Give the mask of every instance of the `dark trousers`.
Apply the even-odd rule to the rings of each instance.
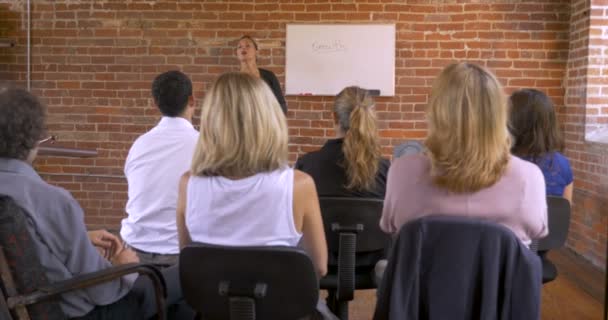
[[[135,282],[132,288],[124,297],[109,305],[96,307],[90,312],[84,316],[74,319],[83,320],[129,319],[148,319],[156,315],[157,309],[154,286],[152,281],[147,276],[139,276]],[[166,303],[168,319],[193,319],[195,314],[193,310],[183,301],[179,277],[179,267],[176,265],[171,267],[163,269],[162,274],[166,283],[167,293]]]

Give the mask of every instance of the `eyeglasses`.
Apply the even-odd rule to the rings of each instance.
[[[57,137],[53,135],[51,135],[47,137],[38,141],[37,143],[40,144],[50,141],[52,142],[50,143],[54,143],[57,139]]]

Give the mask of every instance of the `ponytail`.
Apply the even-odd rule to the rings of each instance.
[[[375,186],[375,178],[378,170],[381,154],[375,114],[372,109],[373,101],[366,90],[356,87],[350,87],[343,90],[338,96],[335,107],[336,112],[341,129],[345,132],[345,136],[342,149],[345,158],[343,165],[346,171],[347,181],[346,189],[355,190],[372,190]]]

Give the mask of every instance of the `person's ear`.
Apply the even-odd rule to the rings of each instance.
[[[193,96],[194,95],[190,95],[188,99],[188,107],[193,108],[194,108],[195,104],[195,102]]]
[[[192,119],[194,115],[195,107],[195,101],[192,95],[190,97],[189,95],[187,107],[185,111],[186,114],[189,119]]]

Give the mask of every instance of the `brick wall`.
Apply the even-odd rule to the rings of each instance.
[[[92,159],[41,158],[36,165],[45,178],[72,191],[85,209],[89,225],[116,227],[123,214],[126,192],[122,169],[124,158],[133,140],[155,124],[159,115],[151,104],[149,92],[150,82],[156,74],[169,69],[180,69],[190,75],[195,84],[195,97],[200,99],[215,77],[225,71],[239,69],[234,55],[235,39],[246,33],[258,38],[261,46],[259,64],[272,70],[284,81],[285,25],[290,22],[306,23],[395,23],[397,27],[396,78],[396,96],[376,100],[384,153],[390,156],[394,145],[409,139],[423,139],[426,134],[424,109],[432,80],[447,63],[468,60],[484,65],[494,71],[509,92],[524,87],[535,87],[547,92],[558,106],[563,106],[570,37],[570,0],[495,1],[491,4],[425,0],[394,1],[378,0],[344,2],[340,1],[191,1],[37,1],[33,6],[33,89],[49,106],[49,128],[59,136],[62,145],[83,148],[98,148],[99,157]],[[292,161],[300,154],[317,148],[333,134],[330,97],[287,97],[289,107],[290,157]],[[23,0],[0,5],[0,36],[15,39],[18,47],[0,50],[0,79],[24,81],[25,41]],[[560,108],[561,119],[575,127],[580,126],[577,108],[569,106]]]
[[[589,28],[587,29],[589,49],[588,50],[588,81],[585,132],[586,140],[594,141],[608,144],[608,82],[605,77],[608,75],[608,56],[606,52],[608,49],[608,2],[599,0],[586,1],[587,5],[591,4],[591,8],[585,20]]]
[[[608,95],[604,72],[604,47],[608,48],[608,40],[602,40],[597,37],[605,28],[597,21],[602,21],[607,8],[589,7],[595,1],[577,0],[572,3],[570,30],[570,50],[567,77],[565,83],[566,91],[565,106],[562,119],[565,125],[566,153],[571,162],[575,178],[574,206],[568,243],[574,250],[599,266],[605,266],[606,245],[608,229],[608,213],[606,209],[608,204],[608,144],[587,141],[585,137],[589,132],[598,130],[598,126],[602,121]],[[608,32],[603,35],[608,37]]]

